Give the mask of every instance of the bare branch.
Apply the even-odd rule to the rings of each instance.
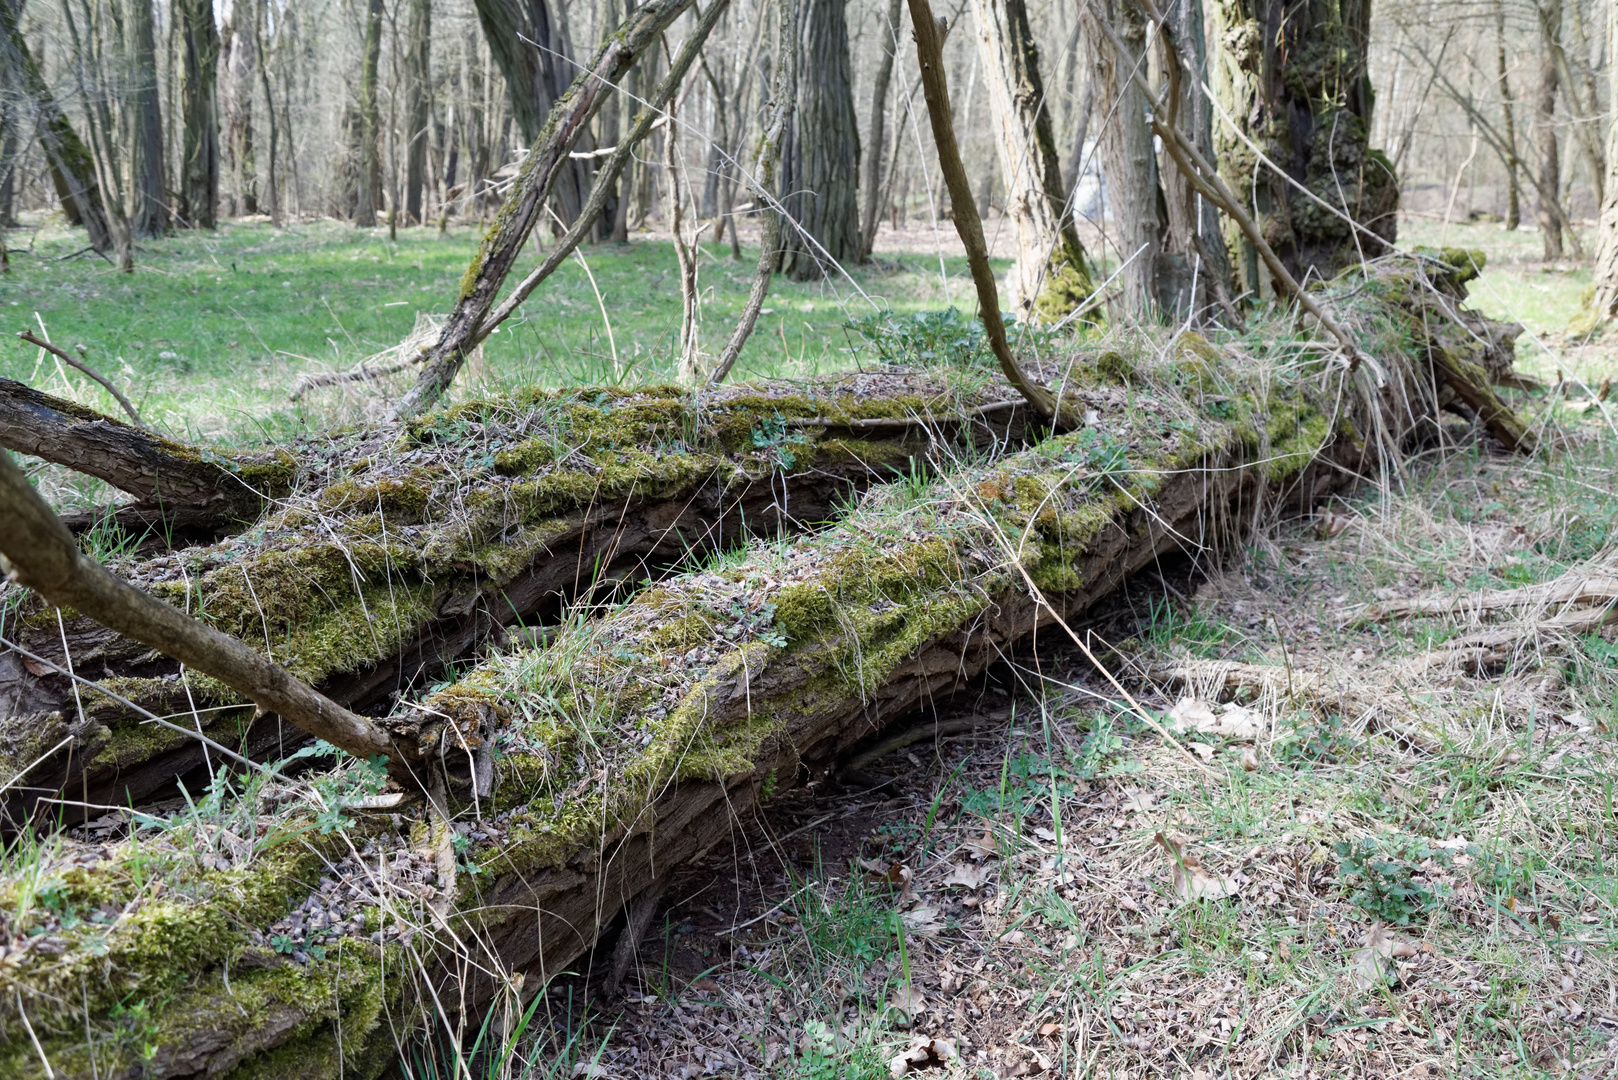
[[[49,352],[76,369],[87,375],[106,389],[117,401],[134,423],[141,428],[146,427],[137,410],[122,392],[109,380],[82,361],[50,342],[38,337],[28,330],[18,331],[17,338],[35,345]]]

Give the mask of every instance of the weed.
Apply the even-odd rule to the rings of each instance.
[[[1447,894],[1447,885],[1426,879],[1421,864],[1430,860],[1447,866],[1451,857],[1449,851],[1431,848],[1425,841],[1411,837],[1367,837],[1353,842],[1341,841],[1333,845],[1340,862],[1340,876],[1355,884],[1349,898],[1365,912],[1384,922],[1408,926],[1413,918],[1424,917],[1439,905]]]

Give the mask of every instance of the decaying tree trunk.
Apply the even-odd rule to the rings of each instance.
[[[1288,373],[1196,334],[1164,335],[1129,362],[1079,355],[1070,392],[1094,418],[1080,431],[939,476],[920,498],[902,486],[874,491],[827,529],[667,578],[621,606],[498,649],[388,722],[450,773],[444,800],[468,827],[447,861],[421,801],[387,800],[393,818],[370,816],[360,767],[254,787],[148,830],[136,841],[55,839],[32,870],[63,882],[56,898],[6,924],[9,995],[0,996],[0,1072],[16,1077],[109,1075],[136,1067],[156,1079],[245,1070],[304,1076],[375,1076],[393,1057],[396,1038],[446,1008],[474,1030],[517,971],[542,984],[590,946],[623,904],[671,869],[731,835],[735,814],[831,765],[840,753],[973,678],[1027,636],[1083,611],[1134,571],[1178,550],[1216,549],[1267,506],[1306,507],[1373,464],[1434,434],[1439,397],[1430,357],[1476,355],[1489,327],[1459,308],[1458,267],[1392,258],[1324,289],[1327,303],[1352,296],[1359,331],[1413,344],[1411,354],[1383,354],[1381,382],[1311,349],[1291,354]],[[528,590],[524,573],[560,562],[577,576],[618,557],[581,536],[589,528],[655,548],[641,511],[661,508],[663,527],[680,520],[700,478],[727,469],[741,487],[777,488],[786,473],[815,476],[882,430],[941,446],[899,408],[873,409],[884,376],[848,376],[836,386],[724,388],[695,410],[675,391],[527,392],[425,416],[360,460],[336,454],[326,482],[238,541],[128,568],[151,591],[191,600],[223,630],[265,645],[290,667],[344,663],[365,673],[371,635],[409,639],[391,628],[414,603],[421,625]],[[0,725],[7,776],[44,757],[25,782],[78,800],[82,779],[52,750],[70,722],[36,717]],[[171,780],[187,764],[170,748],[102,737],[78,748],[94,766],[163,759]],[[132,649],[64,618],[75,671],[127,664]],[[188,723],[187,684],[155,666],[108,686],[153,700],[163,692]],[[141,1040],[117,1039],[131,996],[164,1002],[160,1020]],[[7,633],[60,634],[54,616],[25,598]],[[76,716],[69,694],[27,670],[8,681]],[[940,405],[962,427],[997,410],[946,398]],[[85,711],[115,727],[117,707],[86,689]],[[336,611],[325,595],[344,589],[370,606]],[[704,459],[688,441],[706,427],[718,444]],[[733,517],[720,500],[691,522]],[[383,682],[409,690],[415,684],[395,670]],[[809,496],[800,510],[820,515],[824,496]],[[407,660],[430,670],[431,645]],[[827,411],[839,399],[872,411]],[[909,453],[888,441],[889,465]],[[796,489],[776,511],[794,513]]]
[[[1010,274],[1009,302],[1024,318],[1063,319],[1090,298],[1093,291],[1089,262],[1068,209],[1046,93],[1038,62],[1038,52],[1024,0],[973,0],[972,6],[977,25],[980,62],[988,90],[1001,176],[1006,192],[1006,211],[1016,227],[1019,254]]]
[[[1231,190],[1237,192],[1292,276],[1302,283],[1333,276],[1346,265],[1382,254],[1396,237],[1398,190],[1393,168],[1385,155],[1369,146],[1373,97],[1366,69],[1371,5],[1369,0],[1210,0],[1219,50],[1212,84],[1225,114],[1243,130],[1234,134],[1223,121],[1216,129],[1220,172]],[[1229,240],[1241,289],[1264,299],[1277,293],[1271,275],[1247,237],[1232,234]],[[1335,213],[1298,191],[1280,169],[1334,209]]]

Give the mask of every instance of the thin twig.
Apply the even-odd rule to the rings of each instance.
[[[80,360],[52,343],[35,335],[30,331],[24,330],[17,333],[19,339],[44,349],[96,381],[112,395],[137,426],[147,428],[137,410],[122,392],[109,380]]]

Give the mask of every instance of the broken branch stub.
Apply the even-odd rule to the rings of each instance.
[[[401,748],[374,723],[339,706],[239,640],[222,633],[131,586],[79,552],[73,538],[11,460],[0,451],[0,562],[13,580],[38,592],[49,604],[81,612],[117,632],[160,651],[238,691],[265,711],[275,712],[297,727],[359,757],[385,756],[396,776],[408,776],[407,764],[417,756]]]

